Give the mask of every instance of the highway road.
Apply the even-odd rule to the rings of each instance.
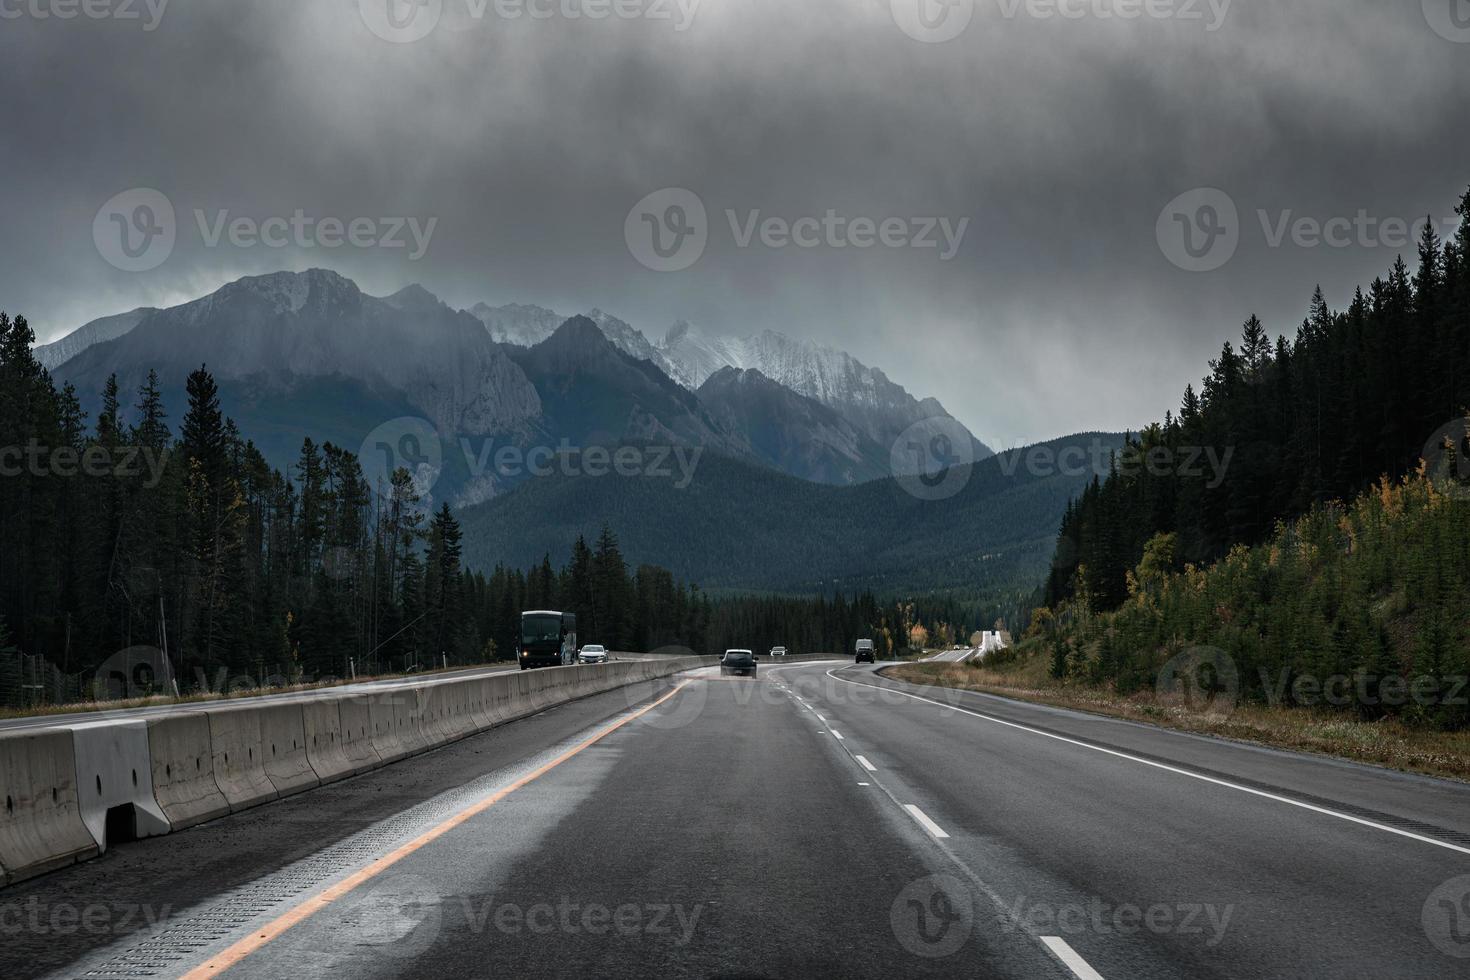
[[[721,678],[712,669],[579,701],[375,772],[164,838],[123,845],[97,860],[0,892],[0,970],[6,976],[462,977],[715,977],[1276,978],[1442,978],[1470,975],[1470,787],[973,694],[897,685],[864,665],[810,663],[780,667],[763,660],[759,679]]]

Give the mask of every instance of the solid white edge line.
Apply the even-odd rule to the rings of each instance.
[[[1464,847],[1315,805],[1146,759],[1123,752],[1094,745],[1001,719],[972,710],[922,697],[898,690],[837,677],[832,671],[827,671],[828,676],[846,683],[883,690],[916,700],[969,715],[1007,727],[1030,733],[1208,783],[1331,817],[1470,856],[1470,848]]]
[[[1085,961],[1080,955],[1076,953],[1063,938],[1051,936],[1041,936],[1041,940],[1055,956],[1059,958],[1072,972],[1080,980],[1105,980],[1102,976]]]
[[[940,839],[949,838],[949,834],[940,827],[917,806],[913,804],[904,804],[904,809],[933,836]]]
[[[856,755],[855,758],[863,768],[870,772],[876,772],[877,770],[863,755]]]

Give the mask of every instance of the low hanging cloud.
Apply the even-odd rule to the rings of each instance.
[[[243,274],[327,265],[381,294],[418,281],[452,304],[534,302],[568,313],[600,305],[657,337],[680,317],[709,332],[748,333],[768,328],[848,349],[920,394],[933,394],[985,440],[998,447],[1085,428],[1132,428],[1161,415],[1251,312],[1290,336],[1319,281],[1335,304],[1386,268],[1428,214],[1444,233],[1470,177],[1464,121],[1470,96],[1470,23],[1459,0],[1390,4],[1366,0],[844,0],[313,0],[96,0],[0,0],[0,72],[13,96],[0,106],[5,152],[0,307],[29,317],[44,341],[99,315],[189,299]],[[107,257],[96,230],[153,243],[163,204],[105,214],[104,203],[137,191],[157,192],[172,212],[168,250]]]

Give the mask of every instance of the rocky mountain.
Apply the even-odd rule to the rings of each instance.
[[[768,333],[743,341],[704,341],[684,326],[657,347],[629,323],[601,310],[565,321],[546,308],[515,305],[456,311],[418,284],[384,297],[367,296],[349,279],[323,269],[243,278],[192,302],[164,310],[144,309],[94,322],[38,352],[61,382],[71,381],[94,416],[106,378],[115,372],[129,408],[150,369],[158,371],[172,419],[182,416],[184,380],[189,372],[206,364],[220,383],[222,404],[278,467],[291,465],[305,435],[369,454],[381,447],[383,425],[409,425],[417,445],[437,441],[435,485],[440,496],[462,504],[486,501],[526,478],[490,465],[501,447],[570,446],[614,449],[627,443],[695,448],[819,483],[847,485],[890,475],[893,440],[917,419],[948,420],[937,403],[916,401],[882,375],[847,356]]]
[[[472,316],[452,310],[417,286],[385,299],[368,297],[351,281],[332,272],[318,269],[302,272],[243,278],[191,303],[149,314],[124,336],[89,347],[57,369],[83,392],[99,391],[108,374],[116,371],[124,391],[135,390],[152,367],[167,387],[180,386],[189,371],[207,363],[218,380],[256,379],[288,386],[296,380],[340,376],[400,393],[441,431],[477,434],[521,432],[533,426],[541,411],[535,389]]]
[[[847,353],[794,339],[769,330],[747,337],[706,337],[684,320],[675,324],[657,346],[631,324],[596,308],[587,315],[613,344],[635,359],[648,361],[688,390],[697,392],[713,375],[725,369],[756,370],[773,382],[830,408],[878,446],[892,448],[906,433],[910,439],[945,439],[952,446],[955,436],[969,440],[968,452],[957,453],[957,458],[979,460],[993,452],[954,420],[935,398],[916,398],[876,368],[870,368]],[[561,324],[557,314],[541,307],[516,305],[492,307],[482,303],[468,311],[482,321],[495,341],[528,348],[542,342]]]
[[[614,345],[635,359],[650,361],[666,375],[673,379],[675,369],[665,356],[643,333],[624,321],[595,307],[587,316]],[[698,387],[685,385],[690,391]]]
[[[727,367],[710,376],[698,389],[698,396],[726,431],[740,433],[754,454],[777,470],[815,482],[844,485],[890,476],[889,452],[831,408],[775,382],[755,370]]]
[[[613,447],[626,443],[650,443],[696,447],[739,457],[750,457],[748,444],[719,425],[696,395],[678,385],[649,361],[637,359],[616,346],[592,319],[575,316],[560,326],[547,340],[527,350],[511,349],[513,358],[536,389],[542,409],[542,427],[578,447]]]
[[[659,349],[672,366],[673,376],[686,386],[697,388],[722,368],[754,369],[778,383],[834,410],[880,446],[893,447],[904,433],[917,424],[927,435],[948,438],[950,433],[963,431],[972,441],[966,459],[983,459],[992,451],[951,418],[938,401],[932,398],[917,399],[878,369],[870,368],[847,353],[789,338],[769,330],[746,338],[705,337],[682,320],[671,329]]]
[[[132,330],[147,316],[157,312],[154,308],[146,307],[92,321],[80,327],[64,337],[52,343],[36,346],[32,353],[43,367],[52,370],[92,345],[108,341],[124,335]]]

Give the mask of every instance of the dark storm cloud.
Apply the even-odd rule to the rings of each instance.
[[[972,22],[947,44],[908,37],[885,0],[604,0],[513,2],[445,0],[435,30],[412,44],[381,40],[351,0],[174,0],[149,29],[151,6],[136,0],[140,20],[113,16],[124,0],[92,0],[94,16],[46,17],[62,0],[0,0],[0,131],[6,135],[0,306],[27,314],[47,340],[98,314],[188,299],[242,274],[321,264],[381,293],[418,280],[454,304],[537,302],[568,313],[601,305],[656,336],[681,316],[714,333],[774,329],[846,348],[920,393],[934,393],[982,437],[998,445],[1089,427],[1133,427],[1160,415],[1253,310],[1276,332],[1293,333],[1317,281],[1336,305],[1389,265],[1396,252],[1356,219],[1345,246],[1315,245],[1298,233],[1271,244],[1283,218],[1445,218],[1469,181],[1470,34],[1449,17],[1457,0],[1386,4],[1373,0],[1064,0],[976,0]],[[145,272],[122,272],[98,254],[92,222],[103,202],[134,187],[158,189],[177,211],[177,241],[164,262]],[[652,272],[633,257],[623,231],[632,206],[669,186],[692,190],[708,211],[708,244],[696,263],[680,272]],[[1195,188],[1220,188],[1239,213],[1233,258],[1209,272],[1184,272],[1162,249],[1155,230],[1166,203]],[[847,224],[837,238],[798,221],[834,212],[839,219],[902,220],[911,239],[918,218],[969,219],[957,255],[944,262],[941,248],[855,247]],[[333,218],[378,243],[395,220],[436,221],[421,260],[405,230],[406,248],[322,246],[289,225],[299,210],[302,220]],[[769,247],[759,232],[742,248],[742,232],[771,217],[817,237],[815,247]],[[287,243],[280,249],[233,239],[223,216]],[[1200,200],[1185,198],[1186,217],[1200,217]]]

